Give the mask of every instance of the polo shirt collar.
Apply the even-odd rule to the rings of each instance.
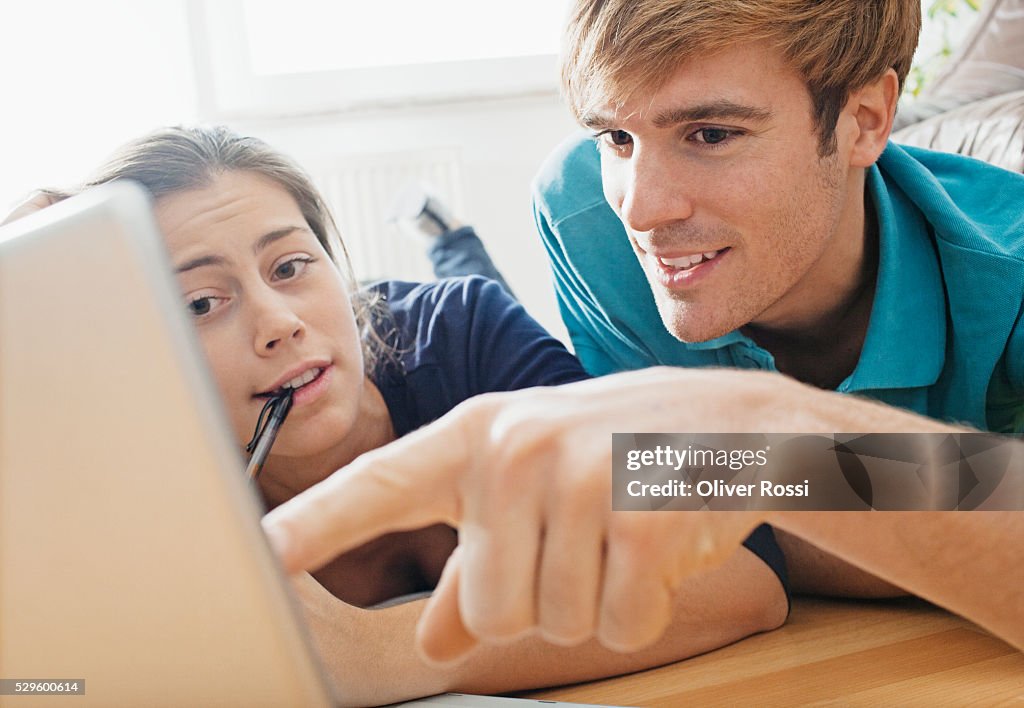
[[[867,187],[879,221],[879,260],[875,295],[864,344],[855,371],[837,388],[842,391],[912,388],[932,385],[937,381],[944,366],[947,322],[945,289],[934,243],[923,215],[891,177],[883,175],[877,164],[867,172]]]
[[[752,340],[744,335],[738,329],[727,333],[717,338],[703,341],[686,343],[686,347],[691,350],[712,350],[721,349],[733,345],[741,343],[750,346],[757,346]]]

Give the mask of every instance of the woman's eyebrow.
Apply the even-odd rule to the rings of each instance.
[[[195,258],[175,267],[175,273],[180,274],[200,267],[214,265],[223,265],[227,262],[222,256],[208,255]]]
[[[304,226],[286,226],[267,233],[260,237],[253,246],[253,250],[254,254],[258,254],[263,250],[273,243],[297,231],[303,231],[313,235],[309,228]]]
[[[260,237],[253,245],[253,251],[256,255],[275,242],[298,231],[302,231],[314,235],[306,226],[286,226],[269,232]],[[218,255],[205,255],[187,261],[175,267],[175,273],[179,274],[205,266],[222,266],[227,264],[227,260],[223,257]]]

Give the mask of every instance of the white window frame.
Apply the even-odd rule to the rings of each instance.
[[[244,10],[241,0],[187,0],[188,18],[193,44],[199,115],[206,120],[292,117],[517,96],[558,94],[557,55],[547,55],[459,61],[406,66],[391,66],[277,75],[257,75],[253,72],[244,35]]]

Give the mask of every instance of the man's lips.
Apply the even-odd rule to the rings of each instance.
[[[732,247],[724,247],[719,249],[699,252],[677,253],[664,252],[658,253],[644,253],[643,260],[645,269],[651,282],[672,291],[680,291],[693,288],[705,282],[719,267],[723,262],[728,261],[732,251]]]
[[[729,250],[729,246],[716,249],[712,249],[696,252],[689,252],[678,254],[670,254],[666,253],[658,254],[652,254],[658,261],[662,267],[677,270],[686,270],[696,266],[713,260]]]

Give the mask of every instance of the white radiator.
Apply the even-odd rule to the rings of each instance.
[[[356,278],[361,282],[380,279],[433,280],[433,273],[425,253],[427,242],[425,238],[414,238],[387,221],[394,198],[406,183],[414,180],[423,182],[455,216],[463,214],[460,157],[456,149],[433,149],[424,151],[343,157],[337,164],[314,170],[312,176],[331,210],[350,255]]]

